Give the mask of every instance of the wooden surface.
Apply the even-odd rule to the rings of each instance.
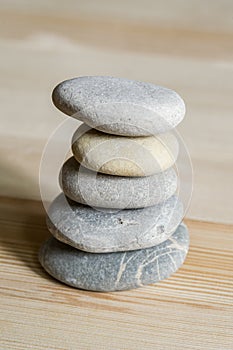
[[[48,276],[39,265],[37,258],[38,247],[48,234],[44,221],[45,214],[40,203],[17,199],[0,198],[1,252],[0,280],[1,288],[1,349],[105,349],[151,349],[156,350],[191,349],[232,350],[232,280],[233,220],[232,189],[233,167],[232,157],[233,103],[232,95],[233,87],[233,0],[156,0],[117,0],[78,1],[74,0],[19,0],[0,0],[0,99],[1,103],[0,126],[0,196],[34,199],[40,199],[39,184],[39,166],[44,147],[52,132],[65,120],[63,115],[52,107],[51,91],[58,82],[71,77],[85,75],[112,75],[147,81],[175,89],[185,100],[187,107],[186,117],[179,130],[187,145],[194,166],[194,188],[193,197],[186,221],[189,227],[191,236],[191,248],[184,266],[171,278],[157,285],[127,292],[103,294],[80,291],[65,286]],[[46,179],[46,194],[52,192],[56,179],[49,175]],[[68,139],[65,132],[60,141]]]
[[[36,1],[26,0],[16,1],[0,0],[0,75],[1,79],[0,90],[1,109],[0,136],[0,195],[33,199],[40,199],[38,182],[39,166],[43,150],[48,138],[60,123],[65,120],[64,116],[51,105],[51,91],[58,82],[71,77],[83,75],[114,75],[147,81],[175,89],[185,100],[187,107],[186,117],[179,130],[188,148],[194,166],[194,188],[193,197],[187,217],[212,222],[233,223],[232,187],[233,169],[232,155],[233,105],[232,93],[233,89],[233,4],[232,0],[211,0],[204,2],[200,0],[168,0],[164,1],[106,0],[86,1],[66,0]],[[48,190],[53,187],[55,180],[48,177],[47,184]]]
[[[233,226],[186,220],[191,236],[191,247],[184,265],[173,277],[161,283],[130,291],[110,293],[99,293],[80,291],[59,283],[42,270],[37,257],[39,245],[48,235],[42,205],[38,202],[15,199],[0,198],[1,249],[0,255],[1,311],[1,349],[93,349],[97,350],[124,349],[161,349],[165,350],[182,349],[193,350],[191,349],[232,350],[233,330],[233,310],[232,305],[233,289]]]

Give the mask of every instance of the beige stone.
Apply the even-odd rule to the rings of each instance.
[[[74,134],[72,142],[72,150],[76,159],[85,167],[95,171],[107,174],[122,176],[145,176],[154,174],[166,170],[174,164],[177,158],[178,152],[178,142],[175,136],[171,133],[166,133],[158,135],[146,137],[133,137],[117,136],[104,133],[89,128],[83,124]]]

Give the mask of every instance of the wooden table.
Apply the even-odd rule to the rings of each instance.
[[[191,241],[190,251],[183,267],[171,278],[161,283],[130,291],[110,293],[96,293],[77,290],[62,284],[50,277],[40,266],[37,256],[40,244],[48,235],[44,218],[45,214],[40,202],[15,199],[1,198],[0,209],[1,243],[1,349],[141,349],[157,349],[161,350],[184,349],[202,349],[221,350],[232,349],[233,330],[232,291],[233,282],[232,263],[233,239],[233,226],[189,220],[185,221],[190,229]]]
[[[95,350],[136,349],[168,350],[179,349],[224,350],[233,348],[232,273],[233,228],[232,195],[231,191],[233,174],[232,152],[233,108],[233,23],[232,18],[233,2],[229,0],[211,0],[204,2],[200,0],[159,0],[155,1],[109,0],[86,1],[68,0],[49,0],[32,1],[0,0],[0,78],[1,117],[0,126],[0,162],[1,292],[1,330],[0,349],[48,349]],[[39,247],[48,234],[45,224],[45,213],[40,202],[30,200],[41,198],[38,183],[39,166],[43,149],[51,134],[66,117],[53,108],[50,97],[53,87],[62,80],[81,75],[110,75],[151,82],[175,89],[184,99],[187,106],[187,116],[178,129],[186,143],[193,163],[194,173],[194,191],[191,205],[186,222],[190,230],[191,240],[190,251],[184,265],[173,277],[161,283],[132,291],[113,293],[94,293],[76,290],[66,286],[51,278],[39,265],[37,255]],[[52,189],[56,181],[52,175],[46,178],[48,192]],[[3,196],[24,198],[24,200],[3,198]]]

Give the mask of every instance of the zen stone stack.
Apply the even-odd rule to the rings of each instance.
[[[161,281],[177,271],[184,261],[189,247],[189,236],[187,228],[182,222],[184,211],[183,206],[176,194],[178,181],[174,167],[179,151],[179,144],[172,131],[183,119],[185,112],[185,104],[177,93],[169,89],[151,84],[120,78],[97,76],[75,78],[62,82],[53,90],[53,101],[56,107],[64,113],[83,122],[74,134],[71,145],[73,156],[64,163],[60,173],[60,185],[63,191],[52,203],[47,214],[47,226],[52,235],[41,247],[39,258],[42,265],[49,274],[68,285],[82,289],[97,291],[113,291],[134,288]]]

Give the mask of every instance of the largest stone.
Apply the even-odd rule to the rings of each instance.
[[[184,102],[176,92],[167,88],[143,82],[120,78],[104,76],[85,76],[64,81],[55,88],[52,96],[55,106],[64,113],[80,120],[92,127],[101,131],[118,135],[139,136],[143,136],[165,132],[177,126],[182,120],[185,114],[185,106]]]
[[[109,291],[124,290],[138,287],[158,282],[168,277],[172,274],[181,266],[185,259],[188,250],[189,242],[189,237],[187,229],[185,225],[181,224],[173,235],[166,241],[154,247],[141,250],[126,252],[99,254],[86,253],[71,247],[52,238],[46,241],[42,246],[39,255],[39,260],[46,271],[55,278],[71,286],[82,289],[96,291]]]

